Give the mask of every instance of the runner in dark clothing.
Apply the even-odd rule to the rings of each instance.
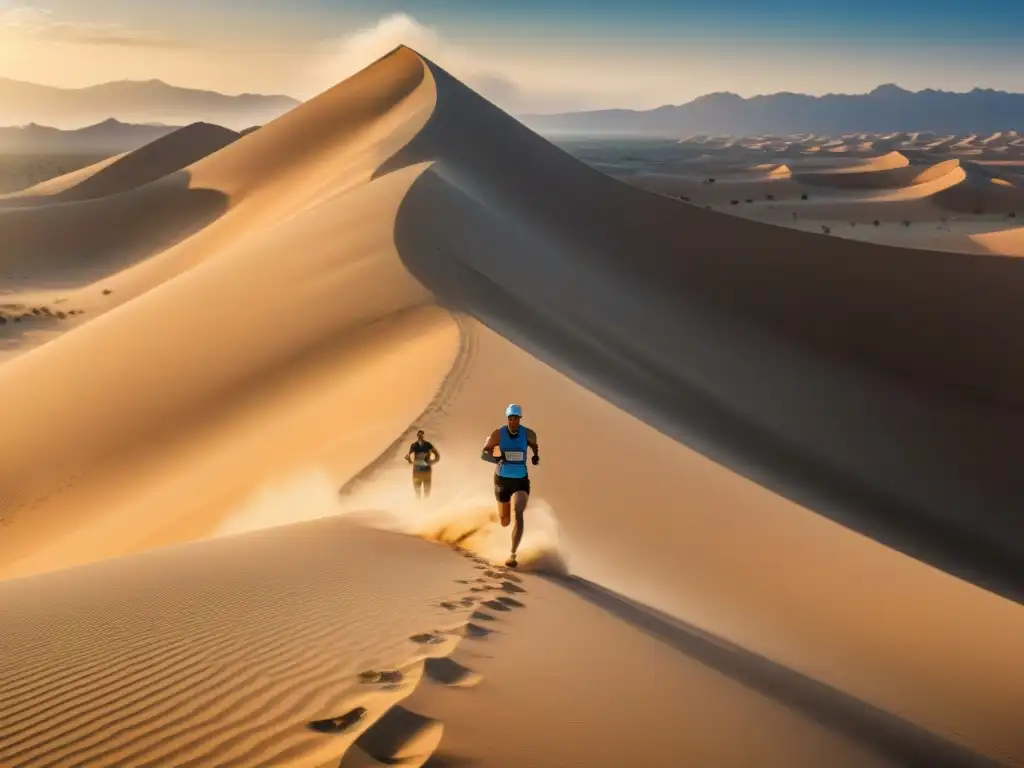
[[[418,430],[417,435],[417,440],[412,443],[404,459],[413,466],[412,476],[414,489],[417,497],[422,498],[429,497],[431,489],[432,471],[432,465],[440,461],[440,454],[431,442],[424,440],[424,430]]]

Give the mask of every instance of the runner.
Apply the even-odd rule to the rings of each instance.
[[[440,454],[431,442],[424,440],[424,430],[417,430],[417,440],[411,444],[410,448],[405,457],[406,461],[413,465],[412,477],[414,490],[418,498],[425,498],[430,496],[432,476],[432,465],[439,461]]]
[[[505,564],[511,567],[517,567],[517,552],[524,530],[524,513],[529,500],[530,488],[526,457],[528,447],[533,449],[532,464],[537,465],[539,461],[539,450],[536,433],[531,429],[521,425],[522,410],[519,405],[511,404],[506,409],[507,424],[492,432],[486,442],[481,454],[481,459],[497,465],[494,480],[494,489],[501,525],[505,527],[509,526],[513,505],[515,510],[515,525],[513,529],[511,555]],[[494,448],[500,448],[499,456],[494,455]]]

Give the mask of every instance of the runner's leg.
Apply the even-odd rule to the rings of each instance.
[[[522,538],[525,524],[524,519],[524,514],[528,501],[528,491],[520,491],[514,494],[513,499],[515,510],[515,524],[512,536],[512,554],[516,553]]]

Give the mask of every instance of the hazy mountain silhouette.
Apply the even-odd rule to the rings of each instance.
[[[180,126],[126,124],[113,119],[109,119],[100,123],[75,130],[63,130],[34,123],[19,127],[0,127],[0,154],[113,154],[136,149],[156,139],[178,130]]]
[[[666,106],[644,111],[619,109],[553,114],[520,115],[518,119],[533,129],[542,132],[561,132],[639,134],[674,136],[686,134],[725,134],[750,136],[768,134],[815,133],[831,134],[866,132],[933,131],[947,133],[975,133],[1003,131],[1024,128],[1024,94],[976,88],[968,92],[960,93],[929,89],[914,92],[886,83],[868,93],[855,95],[831,94],[820,97],[785,92],[747,98],[731,93],[712,93],[678,106]]]
[[[159,80],[110,82],[78,89],[59,88],[0,78],[0,125],[23,125],[27,123],[39,123],[67,129],[92,125],[111,118],[128,123],[174,123],[179,125],[200,121],[210,122],[237,129],[269,121],[292,109],[301,102],[288,96],[248,94],[233,96],[211,91],[176,87]]]

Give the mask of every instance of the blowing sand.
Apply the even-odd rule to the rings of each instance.
[[[0,445],[0,762],[20,765],[531,766],[964,766],[1024,764],[1024,623],[1016,445],[1024,357],[1015,327],[1024,294],[1016,259],[844,240],[649,194],[595,171],[536,136],[409,49],[401,48],[319,97],[244,137],[194,128],[0,206],[0,261],[16,273],[11,302],[60,301],[88,309],[42,337],[24,334],[25,321],[0,325],[7,356],[0,368],[4,430]],[[800,155],[786,149],[788,175],[765,170],[693,188],[786,188],[794,205],[941,205],[942,192],[992,175],[960,164],[922,171],[892,147],[847,163],[842,175],[887,174],[892,180],[835,188],[826,163],[817,168],[833,201],[805,200]],[[541,446],[518,571],[504,569],[510,531],[497,523],[489,471],[478,451],[508,402],[520,402]],[[442,452],[429,501],[415,501],[404,452],[419,427]],[[815,156],[841,146],[814,136]],[[928,194],[883,199],[924,184]]]

